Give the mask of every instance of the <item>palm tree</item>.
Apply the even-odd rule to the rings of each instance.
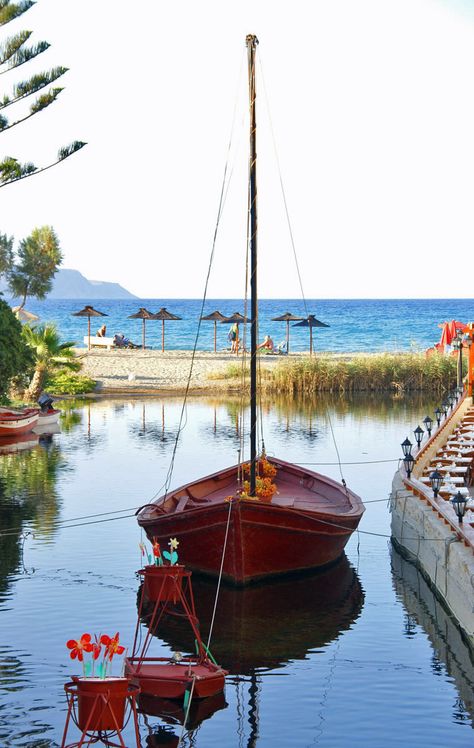
[[[26,399],[30,401],[37,401],[44,387],[47,376],[58,369],[65,368],[77,371],[80,367],[73,350],[75,343],[71,342],[60,343],[60,338],[55,325],[50,323],[33,327],[23,325],[23,335],[27,343],[34,351],[35,364],[34,373],[25,395]]]

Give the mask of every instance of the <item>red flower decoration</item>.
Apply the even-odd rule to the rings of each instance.
[[[87,633],[84,633],[79,640],[68,640],[66,644],[67,648],[71,650],[70,655],[71,659],[77,659],[82,662],[83,660],[83,652],[93,652],[93,646],[91,642],[91,635]]]
[[[106,635],[102,635],[100,639],[100,643],[104,645],[106,649],[106,653],[105,656],[111,661],[112,661],[114,654],[122,655],[126,648],[119,644],[119,635],[118,631],[112,639]]]
[[[157,558],[161,557],[161,549],[156,537],[154,537],[153,540],[153,555]]]
[[[97,637],[97,635],[95,635],[95,642],[92,643],[92,652],[93,660],[97,660],[99,658],[101,651],[101,645],[100,641]]]

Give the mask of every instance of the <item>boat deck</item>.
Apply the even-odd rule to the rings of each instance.
[[[303,512],[315,512],[330,515],[347,515],[359,510],[360,500],[352,493],[328,478],[300,470],[279,461],[272,461],[278,471],[274,481],[277,487],[277,492],[267,503],[284,508],[289,508]],[[237,496],[242,484],[238,481],[237,466],[222,473],[207,477],[197,482],[180,488],[168,495],[162,505],[167,514],[178,514],[184,511],[220,504],[229,497]]]

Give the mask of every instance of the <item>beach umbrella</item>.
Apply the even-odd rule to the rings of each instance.
[[[248,323],[249,319],[245,317],[238,312],[234,312],[233,315],[222,320],[222,323],[232,324],[236,324],[237,328],[237,351],[238,353],[239,330],[239,324]]]
[[[77,312],[72,313],[73,316],[88,317],[88,348],[90,351],[90,321],[91,317],[97,317],[108,316],[107,314],[94,309],[91,305],[86,305],[85,307]]]
[[[170,320],[170,321],[175,320],[181,320],[182,318],[169,312],[166,308],[161,308],[158,312],[152,315],[152,319],[157,320],[162,320],[162,351],[164,351],[165,329],[165,321]]]
[[[226,317],[217,310],[209,314],[201,317],[201,320],[210,321],[214,321],[214,352],[216,352],[216,341],[217,321],[222,322],[226,320]]]
[[[449,321],[451,322],[445,322],[438,325],[442,330],[440,342],[440,348],[443,353],[446,346],[451,346],[453,341],[456,336],[458,331],[464,332],[467,328],[467,325],[461,322],[454,320]]]
[[[294,316],[291,312],[287,312],[282,315],[271,319],[274,321],[283,321],[287,323],[286,344],[288,354],[290,350],[289,345],[289,327],[290,327],[289,323],[295,321],[300,321],[304,319],[300,316]]]
[[[20,321],[28,323],[39,320],[39,316],[35,315],[36,314],[30,312],[19,306],[14,306],[16,307],[12,307],[12,311],[15,315]]]
[[[145,330],[146,320],[155,319],[154,315],[145,308],[139,308],[138,312],[134,314],[128,316],[129,319],[142,319],[143,324],[142,325],[142,349],[145,349]]]
[[[315,315],[308,315],[308,317],[299,322],[295,323],[292,327],[308,327],[310,331],[310,357],[312,354],[312,348],[313,350],[312,341],[312,329],[317,327],[324,328],[328,328],[329,325],[320,321],[313,316]]]

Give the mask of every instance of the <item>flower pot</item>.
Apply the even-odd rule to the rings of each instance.
[[[183,577],[185,570],[184,565],[160,566],[152,565],[148,565],[138,572],[143,575],[144,585],[144,596],[151,602],[167,602],[171,601],[176,603],[180,597]]]
[[[82,730],[92,731],[119,730],[123,728],[126,700],[128,692],[128,679],[116,677],[99,678],[91,677],[72,678],[77,685],[78,693],[78,727]]]

